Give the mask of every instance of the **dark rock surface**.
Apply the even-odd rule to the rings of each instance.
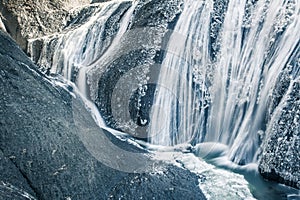
[[[98,3],[107,2],[111,0],[92,0],[91,3]]]
[[[153,161],[146,155],[144,151],[119,140],[106,131],[99,129],[86,109],[79,97],[74,98],[64,89],[58,86],[53,86],[48,79],[38,72],[36,67],[6,34],[0,32],[0,118],[0,151],[1,170],[0,179],[3,183],[12,185],[38,199],[127,199],[138,199],[142,197],[146,199],[205,199],[198,186],[198,177],[185,170],[172,166],[168,166]],[[14,195],[7,186],[3,189],[1,184],[0,189],[0,196],[5,199],[10,199],[8,195]],[[24,197],[18,192],[16,199],[30,199],[30,197]]]
[[[27,180],[9,158],[5,157],[2,152],[1,150],[0,152],[0,169],[1,173],[0,192],[0,199],[24,199],[24,195],[35,197],[35,193],[32,189],[29,182]]]
[[[27,46],[27,40],[30,39],[39,37],[61,31],[65,26],[69,18],[70,9],[77,7],[82,5],[89,4],[89,0],[69,0],[65,1],[57,0],[53,1],[47,0],[39,0],[35,1],[31,0],[0,0],[0,15],[2,15],[2,20],[8,33],[16,40],[23,50],[26,50]]]
[[[228,6],[229,0],[214,0],[213,6],[214,12],[212,12],[212,14],[210,22],[210,28],[211,26],[210,33],[210,46],[209,50],[212,60],[215,60],[217,57],[218,52],[220,48],[220,41],[218,41],[219,35],[221,32],[222,24],[224,20],[226,11]]]

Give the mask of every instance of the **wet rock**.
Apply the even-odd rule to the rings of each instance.
[[[300,81],[298,77],[298,80],[291,83],[286,95],[283,97],[282,101],[278,106],[270,123],[263,145],[263,149],[259,165],[259,170],[262,176],[270,180],[272,180],[300,189],[300,157],[299,153],[300,149],[300,110],[299,112],[300,104]]]
[[[215,61],[217,57],[217,55],[220,49],[220,43],[219,39],[218,39],[221,32],[222,24],[223,23],[225,18],[225,14],[227,10],[229,1],[227,0],[214,0],[213,3],[213,8],[214,12],[212,12],[212,15],[210,21],[210,46],[209,50],[211,58],[211,59]]]
[[[176,24],[177,17],[181,12],[182,1],[178,0],[170,1],[165,1],[156,0],[152,1],[139,1],[134,11],[134,16],[129,28],[111,57],[113,59],[106,63],[99,63],[97,70],[91,71],[92,74],[89,82],[97,82],[97,86],[92,86],[92,88],[98,88],[98,91],[91,91],[91,97],[95,102],[99,109],[106,123],[110,126],[128,133],[138,138],[147,138],[146,132],[148,122],[145,121],[149,112],[153,96],[155,85],[153,87],[148,96],[148,104],[143,106],[137,102],[142,101],[144,94],[141,92],[143,85],[147,85],[147,83],[154,83],[160,69],[159,62],[162,53],[163,45],[167,43],[169,29],[172,24]],[[145,113],[145,119],[137,120],[138,116],[132,113]],[[139,95],[135,95],[135,104],[132,104],[131,98],[134,94],[134,91],[140,91]]]
[[[22,199],[17,190],[39,199],[104,199],[125,196],[129,199],[136,199],[141,196],[146,199],[154,198],[159,199],[166,198],[205,199],[198,186],[198,177],[188,171],[154,161],[149,156],[145,151],[129,144],[114,137],[110,132],[100,129],[96,124],[80,98],[75,98],[65,89],[57,85],[38,71],[36,66],[29,59],[6,34],[0,32],[0,119],[1,132],[0,137],[1,155],[1,166],[6,174],[0,173],[0,180],[11,183],[14,187],[0,185],[0,195],[5,198],[16,193],[14,199]],[[12,187],[14,192],[10,192]]]
[[[21,171],[19,171],[17,167],[13,164],[12,160],[14,159],[14,156],[10,156],[10,158],[4,156],[1,150],[0,152],[0,169],[1,173],[0,192],[0,198],[3,199],[17,199],[15,200],[24,199],[31,199],[36,198],[35,193],[32,189],[30,185],[30,182],[23,176]]]
[[[299,112],[300,104],[300,73],[299,69],[300,65],[298,59],[300,55],[300,47],[298,44],[294,50],[292,55],[288,60],[287,64],[279,75],[277,79],[275,87],[271,95],[267,117],[269,122],[267,127],[266,134],[262,139],[262,151],[260,156],[259,169],[260,173],[267,179],[279,182],[299,189],[300,185],[300,157],[299,153],[300,149],[300,110]]]
[[[5,26],[8,33],[15,39],[22,49],[26,51],[27,45],[27,40],[30,39],[39,37],[61,31],[66,24],[68,20],[69,10],[76,7],[90,3],[89,0],[64,1],[58,0],[54,1],[44,0],[33,1],[21,0],[0,0],[0,12],[3,18],[2,20]]]

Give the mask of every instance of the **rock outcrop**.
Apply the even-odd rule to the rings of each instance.
[[[45,0],[32,1],[24,0],[0,0],[0,12],[2,16],[2,20],[8,33],[15,39],[22,49],[26,51],[28,39],[35,38],[61,31],[66,25],[69,15],[69,11],[74,8],[82,5],[89,4],[89,0],[77,0],[73,1],[71,0],[65,1],[57,0],[53,1]]]
[[[151,160],[147,152],[115,138],[112,134],[98,127],[80,98],[70,94],[67,90],[73,90],[70,86],[63,88],[57,85],[38,71],[36,67],[7,34],[0,31],[0,123],[1,130],[0,139],[0,199],[12,198],[17,199],[112,199],[125,198],[129,199],[150,198],[161,199],[165,198],[172,199],[205,199],[198,186],[198,177],[188,171]]]

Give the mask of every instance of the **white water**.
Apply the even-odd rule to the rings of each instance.
[[[38,63],[41,66],[45,68],[50,68],[50,74],[61,74],[68,80],[74,81],[82,94],[86,97],[89,98],[90,89],[87,84],[87,73],[94,65],[94,61],[99,59],[103,62],[108,56],[107,56],[116,46],[125,32],[127,28],[135,6],[131,6],[130,10],[127,10],[121,21],[120,26],[116,33],[105,37],[103,35],[105,31],[112,31],[106,29],[106,23],[111,15],[118,9],[122,2],[123,1],[112,1],[99,4],[95,4],[93,13],[89,19],[84,23],[77,27],[67,29],[63,32],[52,36],[47,36],[43,38],[44,45]],[[53,39],[57,38],[56,44],[50,50],[49,46],[53,46]],[[77,70],[78,75],[74,78]],[[53,56],[49,59],[49,55]]]
[[[263,184],[260,177],[256,180],[257,170],[256,165],[250,164],[242,167],[232,163],[229,159],[239,162],[245,159],[247,163],[255,162],[255,154],[258,148],[258,133],[262,127],[262,122],[265,116],[269,98],[278,75],[281,70],[285,65],[299,39],[299,2],[295,0],[294,11],[286,6],[287,2],[273,1],[267,6],[266,1],[258,1],[256,7],[252,8],[252,17],[246,24],[243,19],[246,4],[246,0],[230,0],[223,25],[223,29],[219,37],[220,43],[220,52],[216,61],[212,61],[209,54],[210,26],[210,18],[213,12],[213,0],[185,0],[184,9],[180,16],[166,49],[167,53],[162,65],[158,82],[158,91],[155,97],[155,106],[153,107],[149,132],[152,137],[151,143],[163,146],[170,146],[183,143],[197,142],[207,142],[195,145],[195,149],[199,147],[200,151],[193,150],[195,155],[207,159],[215,165],[244,175],[246,179],[254,182],[261,190],[257,195],[263,199],[268,186]],[[52,73],[62,73],[67,80],[72,80],[72,72],[75,68],[79,71],[76,83],[84,97],[88,97],[87,74],[94,66],[113,59],[117,47],[130,22],[134,9],[133,5],[124,15],[119,29],[113,40],[99,40],[101,34],[104,30],[104,24],[109,17],[117,8],[120,2],[116,1],[112,3],[105,3],[87,23],[72,31],[68,32],[60,37],[58,44],[64,47],[56,49],[53,60]],[[251,198],[247,184],[241,176],[218,170],[190,154],[177,154],[173,152],[165,156],[174,161],[181,160],[185,168],[200,174],[206,174],[208,181],[200,184],[201,189],[212,199],[221,198]],[[105,126],[93,103],[86,100],[87,105],[99,126],[113,132]],[[287,28],[278,42],[274,32],[287,24]],[[268,55],[271,43],[275,43],[274,54]],[[289,11],[293,13],[291,19],[286,19],[284,13]],[[243,37],[242,28],[249,28],[248,34]],[[97,141],[89,141],[92,145]],[[157,146],[152,148],[157,151]],[[144,145],[150,149],[150,145]],[[226,184],[222,181],[226,178]],[[228,192],[231,196],[226,196]]]
[[[229,149],[227,153],[230,158],[236,162],[255,162],[258,145],[258,134],[265,130],[265,121],[269,99],[277,77],[287,62],[299,40],[299,1],[272,1],[262,0],[252,4],[245,0],[229,0],[228,6],[218,39],[220,49],[216,60],[212,60],[210,56],[210,19],[213,13],[217,16],[214,6],[214,1],[184,0],[184,8],[171,35],[157,83],[158,85],[150,118],[150,125],[148,131],[152,144],[171,146],[182,143],[217,142],[227,145]],[[114,11],[119,7],[122,1],[113,1],[101,4],[87,22],[72,30],[68,30],[58,36],[58,39],[52,60],[51,73],[62,74],[67,80],[73,80],[74,70],[78,72],[75,82],[82,94],[89,99],[93,99],[97,84],[92,86],[88,79],[89,71],[95,68],[99,69],[118,55],[118,46],[130,23],[137,2],[133,2],[133,6],[123,16],[117,33],[113,36],[104,40],[101,36],[105,29],[105,24]],[[40,66],[47,65],[48,46],[45,45],[39,62]],[[286,30],[277,38],[276,34],[284,29]],[[51,37],[45,39],[44,43],[50,42]],[[242,32],[247,29],[247,34]],[[245,21],[245,15],[249,16]]]
[[[205,64],[209,63],[208,58],[209,24],[209,13],[212,12],[212,2],[194,1],[185,1],[184,9],[178,21],[173,34],[170,39],[166,57],[162,65],[162,69],[159,76],[158,85],[169,89],[174,95],[167,95],[163,89],[159,89],[155,97],[155,104],[161,105],[154,108],[160,108],[152,110],[151,123],[149,131],[152,136],[151,142],[155,144],[166,145],[173,145],[190,141],[200,128],[202,121],[203,113],[197,100],[197,94],[193,92],[192,83],[193,85],[193,73],[194,67],[201,67],[205,70]],[[197,61],[197,65],[192,66],[194,58],[192,54],[202,53],[202,59]],[[156,127],[160,126],[161,122],[166,122],[163,128],[158,133]],[[200,88],[205,91],[205,86],[203,83]],[[161,119],[162,115],[167,119]],[[205,80],[200,80],[204,83]]]
[[[216,60],[212,60],[210,56],[210,19],[215,11],[213,0],[184,0],[184,8],[172,33],[166,49],[166,54],[159,74],[158,85],[150,118],[150,125],[148,129],[152,144],[172,146],[177,144],[189,142],[197,143],[202,142],[217,142],[229,146],[228,156],[236,162],[255,162],[258,145],[258,133],[265,131],[267,108],[269,100],[278,75],[285,66],[300,38],[299,33],[300,27],[299,16],[300,8],[299,1],[272,1],[262,0],[253,5],[246,0],[230,0],[218,39],[220,50]],[[58,38],[54,51],[51,64],[51,74],[62,74],[66,79],[74,81],[82,94],[89,99],[95,100],[98,85],[97,81],[90,80],[89,73],[94,68],[99,71],[109,62],[119,55],[118,46],[127,30],[134,13],[136,1],[122,18],[119,29],[115,35],[105,39],[101,37],[105,29],[105,23],[123,1],[113,1],[101,4],[87,22],[76,28],[54,36]],[[39,63],[40,66],[47,66],[49,54],[48,46],[44,45]],[[44,37],[44,44],[50,43],[52,37]],[[275,33],[285,30],[278,38]],[[79,72],[75,80],[73,76],[75,71]],[[247,34],[242,33],[244,29],[248,30]],[[245,15],[250,16],[245,21]]]
[[[92,69],[98,63],[107,63],[111,57],[112,52],[116,49],[123,36],[127,30],[128,27],[131,20],[132,14],[135,8],[136,4],[136,3],[131,6],[122,19],[120,23],[120,27],[114,38],[108,48],[104,51],[102,55],[98,54],[99,57],[90,59],[89,60],[88,64],[84,62],[85,66],[81,67],[79,72],[77,84],[79,89],[82,93],[83,95],[87,97],[89,96],[87,93],[88,88],[87,83],[87,75],[88,71]],[[99,48],[96,44],[95,48]],[[96,59],[96,63],[94,62]],[[94,31],[97,32],[99,31]]]
[[[258,1],[256,5],[247,4],[247,0],[229,0],[228,7],[219,37],[220,45],[220,50],[216,61],[212,61],[209,56],[209,20],[213,7],[213,1],[203,1],[185,0],[184,9],[176,25],[174,32],[171,37],[167,49],[167,53],[161,69],[158,84],[168,88],[175,95],[167,96],[163,89],[159,88],[155,96],[155,104],[161,105],[153,107],[149,132],[152,137],[151,143],[162,145],[174,145],[191,141],[202,142],[218,142],[229,146],[228,156],[236,162],[255,162],[255,155],[258,148],[258,132],[264,129],[267,107],[276,79],[291,55],[299,40],[300,20],[299,20],[300,5],[299,1]],[[252,14],[247,24],[244,19],[245,7],[249,8]],[[163,131],[155,129],[161,122],[165,122]],[[278,39],[275,34],[286,28],[286,29]],[[248,28],[248,34],[243,35],[242,28]],[[207,114],[205,116],[205,110],[208,106]],[[273,45],[274,51],[269,48]]]
[[[64,47],[60,49],[59,48],[54,52],[52,68],[51,67],[52,73],[59,73],[58,68],[61,64],[63,67],[63,71],[62,73],[66,79],[71,80],[72,72],[75,68],[79,68],[84,67],[91,63],[97,56],[101,55],[109,43],[102,41],[101,34],[104,31],[105,27],[104,25],[108,18],[117,8],[119,4],[104,4],[94,16],[92,16],[90,20],[79,28],[74,31],[71,31],[59,38],[59,42],[58,48],[60,46]],[[88,48],[88,51],[83,50]],[[92,48],[96,46],[98,48]]]

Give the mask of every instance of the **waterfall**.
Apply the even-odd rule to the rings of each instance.
[[[300,24],[299,19],[300,5],[298,1],[272,1],[264,0],[260,1],[238,0],[220,1],[224,3],[223,12],[217,13],[221,6],[215,1],[204,1],[184,0],[184,7],[169,41],[164,60],[161,66],[157,91],[154,98],[154,105],[151,112],[151,121],[149,129],[151,143],[161,145],[174,145],[187,142],[216,142],[225,144],[229,146],[228,156],[237,163],[247,163],[256,161],[256,154],[259,148],[259,135],[265,131],[268,120],[273,116],[268,116],[268,110],[274,89],[281,72],[289,65],[290,60],[296,59],[299,64],[299,59],[295,58],[299,39]],[[293,71],[293,79],[299,75],[298,69]],[[215,28],[216,24],[221,24],[217,33]],[[215,58],[210,52],[215,52]]]
[[[171,146],[184,143],[198,144],[203,142],[216,143],[228,146],[228,157],[236,163],[245,163],[256,162],[260,144],[273,117],[273,112],[280,112],[280,102],[290,86],[299,76],[299,56],[300,4],[298,0],[269,1],[269,0],[174,0],[161,4],[157,1],[112,1],[91,6],[84,22],[73,22],[61,33],[43,38],[43,46],[38,62],[41,67],[50,70],[50,73],[63,75],[67,79],[75,82],[82,94],[96,104],[107,123],[121,122],[115,126],[125,132],[143,131],[133,135],[148,135],[148,142],[157,145]],[[139,118],[133,113],[141,113],[145,115],[139,125],[133,118]],[[156,64],[158,48],[162,48],[161,63]],[[149,87],[154,94],[154,98],[144,90],[138,90],[137,85],[141,88]],[[172,25],[166,41],[162,41],[163,36]],[[142,110],[151,107],[151,112]],[[135,95],[145,96],[143,100]],[[146,115],[150,112],[149,121]],[[28,45],[33,47],[34,41]],[[166,43],[165,47],[159,43]],[[157,73],[157,64],[160,68]],[[99,84],[104,87],[99,89]],[[124,105],[117,102],[125,102]],[[126,119],[120,119],[124,115]],[[147,86],[147,82],[152,84]]]
[[[87,83],[87,76],[86,76],[89,70],[93,68],[95,66],[95,62],[94,61],[106,63],[112,53],[119,43],[127,29],[129,25],[132,14],[135,8],[136,4],[133,4],[128,10],[125,14],[125,16],[121,19],[120,24],[120,26],[116,34],[110,44],[102,54],[98,54],[98,58],[89,59],[89,63],[84,63],[80,65],[84,66],[80,68],[79,71],[77,84],[80,91],[86,96],[88,96],[87,93],[88,88]],[[96,45],[95,49],[99,48]]]
[[[103,62],[116,46],[125,32],[130,22],[135,6],[131,6],[131,2],[127,1],[112,1],[114,2],[101,3],[101,5],[91,6],[87,7],[88,11],[86,18],[87,18],[86,22],[82,24],[69,25],[64,32],[43,38],[43,48],[41,52],[41,55],[37,63],[43,68],[48,68],[51,74],[61,74],[66,79],[76,83],[79,90],[85,97],[90,98],[90,91],[92,86],[88,86],[87,75],[90,69],[94,67],[94,62],[99,60]],[[31,52],[32,47],[35,40],[33,40],[29,45],[29,51]]]
[[[193,138],[201,128],[201,125],[204,121],[204,113],[207,97],[205,81],[205,77],[201,77],[200,71],[196,78],[193,75],[193,71],[198,70],[205,72],[205,65],[209,65],[209,54],[208,50],[209,32],[209,14],[212,10],[211,2],[195,1],[185,1],[184,9],[177,23],[174,31],[169,41],[169,45],[167,49],[165,58],[162,64],[158,82],[158,90],[154,100],[154,105],[160,105],[153,107],[149,132],[151,136],[151,142],[155,144],[166,145],[172,145],[187,142]],[[199,91],[195,93],[195,82],[197,82]],[[157,131],[157,127],[163,127]],[[166,88],[171,91],[166,92]],[[201,55],[202,57],[196,57]],[[199,101],[199,95],[201,100]]]

